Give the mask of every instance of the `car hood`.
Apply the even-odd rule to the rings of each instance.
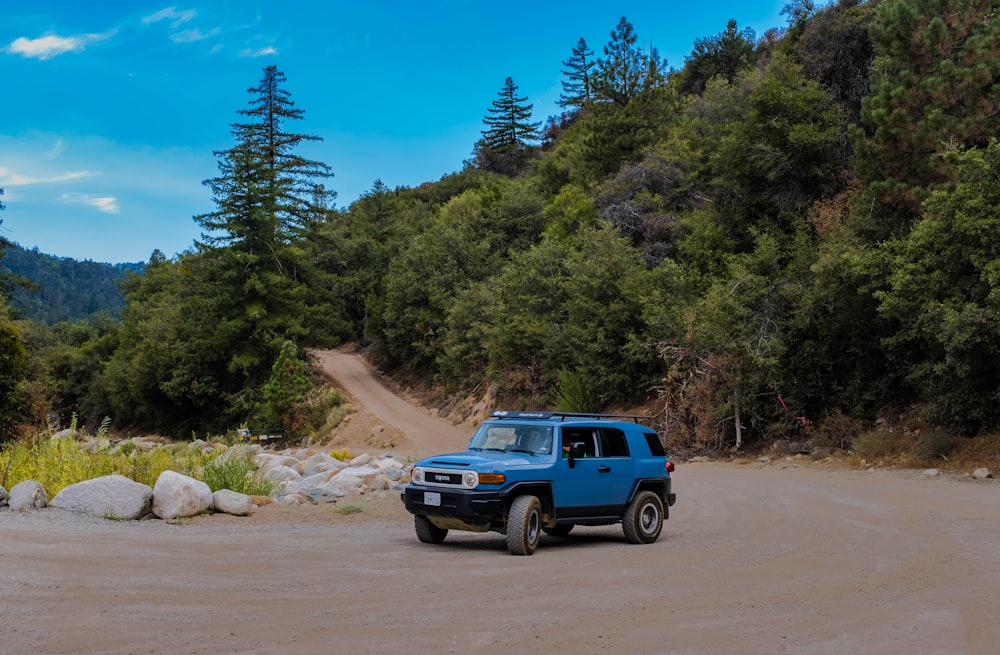
[[[543,456],[524,453],[499,452],[494,451],[463,451],[432,456],[417,462],[414,466],[431,467],[477,469],[489,468],[501,461],[505,467],[536,465],[545,460]]]

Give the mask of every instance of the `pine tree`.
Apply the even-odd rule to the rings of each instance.
[[[588,46],[584,38],[580,38],[577,44],[572,50],[571,58],[562,62],[566,69],[562,71],[566,78],[562,82],[563,91],[558,102],[560,106],[580,108],[586,105],[591,101],[593,89],[592,70],[596,62],[593,58],[594,52]]]
[[[324,187],[321,181],[332,176],[328,165],[299,156],[295,150],[304,143],[322,139],[289,131],[286,122],[303,119],[304,111],[296,108],[283,84],[286,78],[274,65],[266,67],[258,86],[247,90],[251,97],[248,108],[237,111],[248,120],[231,124],[234,147],[216,152],[220,174],[204,183],[212,189],[216,211],[194,217],[196,222],[207,230],[199,244],[197,275],[210,278],[192,282],[192,288],[213,296],[201,300],[213,315],[200,317],[203,321],[216,321],[221,342],[204,359],[223,359],[221,367],[231,375],[224,383],[226,393],[239,394],[248,389],[258,392],[284,339],[304,340],[309,332],[311,308],[319,296],[307,289],[308,267],[300,247],[304,234],[329,214],[328,202],[336,195]]]
[[[483,138],[476,145],[476,160],[480,168],[508,175],[515,175],[521,170],[533,145],[539,138],[539,123],[530,122],[533,105],[527,103],[527,97],[518,97],[517,92],[518,88],[511,77],[507,77],[503,87],[488,109],[488,114],[482,119],[489,129],[482,131]]]
[[[736,20],[729,20],[725,30],[713,37],[700,38],[695,40],[692,52],[686,59],[685,65],[680,77],[680,92],[685,93],[701,94],[709,80],[720,75],[729,83],[734,82],[738,74],[754,63],[755,57],[755,34],[749,27],[738,32]]]
[[[597,70],[594,76],[593,91],[596,99],[624,106],[641,92],[661,85],[666,80],[662,71],[667,65],[659,57],[656,49],[651,47],[648,53],[636,46],[638,38],[632,26],[623,15],[615,29],[611,33],[611,40],[603,47],[604,57],[598,60],[596,66]]]
[[[863,129],[856,131],[859,175],[868,185],[871,238],[877,240],[906,231],[920,213],[920,206],[933,190],[943,188],[953,182],[954,172],[940,155],[950,147],[981,148],[1000,131],[1000,16],[996,0],[900,0],[882,3],[870,32],[877,57],[872,67],[870,97],[863,99],[861,115]]]
[[[253,96],[248,109],[238,110],[238,114],[248,117],[254,122],[234,123],[231,127],[236,144],[229,150],[213,152],[219,159],[220,176],[204,181],[212,189],[217,211],[195,217],[196,222],[208,230],[201,245],[208,248],[231,247],[250,253],[262,253],[273,258],[278,254],[276,247],[295,238],[308,223],[326,211],[326,205],[336,194],[323,188],[319,181],[333,176],[327,164],[306,159],[296,154],[295,149],[307,141],[321,141],[320,137],[287,132],[284,126],[286,121],[303,119],[304,111],[296,108],[282,85],[287,79],[274,65],[266,67],[259,86],[247,90]]]

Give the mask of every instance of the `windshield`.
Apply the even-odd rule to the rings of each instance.
[[[515,424],[509,424],[505,422],[501,424],[495,423],[482,424],[472,439],[469,446],[469,450],[479,450],[509,452],[521,452],[531,454],[547,454],[552,452],[553,430],[552,426],[546,426]]]

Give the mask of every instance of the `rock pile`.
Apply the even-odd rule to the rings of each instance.
[[[325,453],[307,449],[296,451],[285,451],[281,453],[259,452],[253,460],[264,478],[279,483],[280,487],[276,495],[276,502],[291,504],[318,503],[327,502],[350,495],[362,494],[400,488],[409,472],[409,467],[391,455],[385,455],[376,458],[368,454],[360,455],[348,461],[341,461]]]
[[[50,506],[110,519],[127,520],[155,517],[167,520],[194,516],[207,512],[218,512],[241,516],[250,514],[255,506],[274,502],[292,505],[325,503],[349,496],[401,489],[409,473],[409,466],[390,455],[375,457],[365,454],[344,462],[316,449],[304,449],[270,452],[257,445],[240,444],[227,449],[219,458],[252,456],[259,476],[276,483],[277,489],[271,497],[251,496],[226,489],[213,492],[206,483],[173,471],[163,471],[152,488],[120,475],[110,475],[66,486],[50,501],[43,485],[33,480],[19,482],[9,492],[0,486],[0,506],[18,510],[39,509]]]

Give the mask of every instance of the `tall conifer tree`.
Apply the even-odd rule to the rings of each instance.
[[[559,106],[580,108],[588,104],[591,100],[593,92],[593,78],[592,70],[597,62],[593,58],[594,52],[589,47],[584,39],[580,38],[569,59],[562,62],[566,69],[562,71],[565,77],[562,82],[563,92],[559,97]]]
[[[335,196],[321,182],[333,175],[326,164],[304,158],[296,152],[301,145],[321,138],[289,131],[285,123],[303,119],[304,111],[296,108],[283,84],[287,78],[273,65],[265,68],[259,86],[247,90],[252,96],[248,107],[237,112],[248,120],[232,124],[232,134],[236,142],[230,149],[216,152],[220,175],[204,182],[212,189],[216,211],[194,217],[196,222],[207,230],[199,247],[209,264],[204,270],[213,277],[214,284],[202,288],[214,289],[218,296],[209,306],[215,307],[231,341],[222,348],[229,358],[227,370],[246,374],[246,385],[258,385],[267,374],[283,339],[301,340],[307,332],[310,295],[304,285],[300,243],[304,233],[330,210],[326,205]]]
[[[654,47],[648,53],[636,45],[638,38],[632,25],[623,15],[616,27],[611,33],[611,40],[603,47],[604,57],[597,61],[593,90],[596,99],[611,102],[622,106],[626,105],[641,92],[662,84],[665,78],[662,69],[666,67]]]
[[[488,129],[482,131],[483,138],[476,145],[476,158],[480,168],[513,176],[520,171],[534,142],[539,139],[539,123],[531,123],[532,104],[527,104],[528,97],[517,97],[518,88],[511,77],[507,77],[503,87],[488,109],[483,121]]]

